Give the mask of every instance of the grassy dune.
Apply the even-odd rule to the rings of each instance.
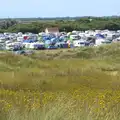
[[[15,55],[8,53],[0,53],[0,120],[119,120],[120,116],[120,54],[120,44],[113,44],[111,45],[103,46],[96,48],[90,47],[86,48],[72,49],[61,50],[43,51],[36,51],[35,55],[29,56],[25,56]]]

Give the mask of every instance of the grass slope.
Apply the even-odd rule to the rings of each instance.
[[[119,112],[120,104],[120,55],[120,44],[113,44],[111,45],[103,46],[96,48],[90,47],[86,48],[72,49],[63,50],[43,51],[36,51],[35,55],[29,56],[23,56],[15,55],[8,53],[0,54],[0,120],[109,120],[118,120],[120,117],[120,110]]]

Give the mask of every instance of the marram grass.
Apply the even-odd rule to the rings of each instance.
[[[115,44],[117,45],[105,46],[97,48],[87,48],[62,50],[48,51],[41,51],[36,53],[32,56],[17,56],[6,53],[0,55],[0,120],[119,120],[120,118],[120,59],[119,55],[120,52],[119,45]]]

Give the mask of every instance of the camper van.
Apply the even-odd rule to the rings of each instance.
[[[82,40],[75,40],[77,41],[73,41],[74,48],[75,47],[80,47],[85,46],[89,46],[89,42]]]

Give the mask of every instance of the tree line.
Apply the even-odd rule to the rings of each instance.
[[[9,19],[2,22],[0,22],[0,32],[23,32],[23,33],[27,32],[38,33],[44,31],[46,27],[58,27],[60,31],[63,31],[70,32],[74,30],[84,31],[87,30],[97,30],[95,29],[101,30],[105,29],[112,30],[120,30],[120,18],[115,18],[117,17],[113,18],[109,17],[98,18],[84,17],[86,18],[82,18],[71,20],[62,20],[64,19],[59,20],[55,20],[47,21],[43,20],[34,22],[26,23],[22,24],[24,23],[20,23],[16,20],[13,20]]]

